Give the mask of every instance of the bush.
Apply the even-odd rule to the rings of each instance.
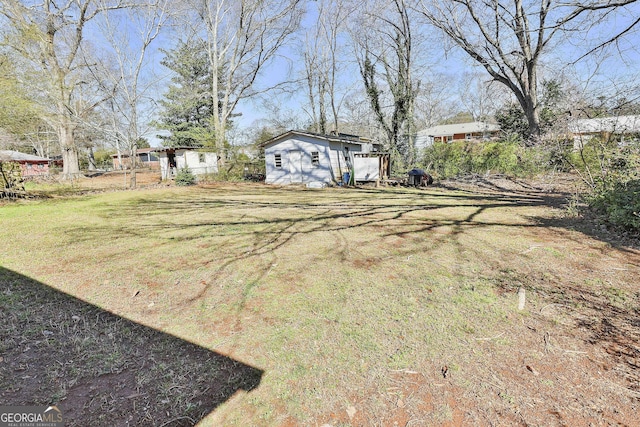
[[[11,198],[16,197],[18,191],[20,190],[24,191],[24,183],[22,178],[21,169],[17,163],[11,162],[4,162],[0,161],[0,198]]]
[[[517,141],[492,141],[488,142],[466,141],[455,141],[450,143],[436,142],[425,150],[423,164],[432,166],[430,170],[435,175],[441,178],[449,178],[455,176],[474,173],[479,174],[484,174],[490,171],[494,173],[500,173],[517,176],[526,176],[533,175],[539,172],[541,168],[540,164],[547,160],[541,158],[544,154],[544,150],[533,148],[525,148]]]
[[[235,167],[231,168],[227,166],[223,168],[215,173],[210,173],[202,176],[202,181],[207,182],[238,182],[242,181],[242,170]]]
[[[589,191],[585,198],[588,204],[597,211],[604,215],[605,219],[613,225],[629,229],[640,230],[640,142],[633,140],[623,142],[612,139],[604,140],[593,138],[578,150],[572,153],[570,159],[573,169],[588,187]]]
[[[175,184],[179,186],[185,186],[194,185],[196,182],[196,178],[193,174],[189,168],[182,168],[177,172],[175,179]]]
[[[640,179],[635,179],[624,182],[617,182],[607,188],[603,188],[599,191],[595,191],[587,198],[590,205],[606,216],[607,221],[617,226],[635,230],[640,230]]]

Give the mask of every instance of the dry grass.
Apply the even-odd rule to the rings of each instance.
[[[559,207],[563,198],[531,188],[493,189],[481,193],[434,188],[425,191],[401,189],[285,189],[255,185],[216,185],[193,188],[162,188],[133,192],[117,192],[55,202],[27,202],[1,208],[0,264],[123,317],[228,356],[265,371],[259,387],[241,399],[231,399],[203,420],[203,425],[438,425],[587,424],[591,421],[629,422],[637,408],[638,389],[633,385],[639,325],[634,320],[639,296],[635,287],[640,257],[637,251],[614,246],[575,228],[577,219],[566,222]],[[521,286],[527,290],[526,310],[518,312],[516,292]],[[83,362],[77,369],[92,369]]]

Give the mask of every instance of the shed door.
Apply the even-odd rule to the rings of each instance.
[[[293,183],[302,183],[302,156],[300,150],[294,150],[289,153],[291,181]]]

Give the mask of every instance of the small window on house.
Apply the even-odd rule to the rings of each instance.
[[[447,141],[448,142],[454,141],[453,140],[453,135],[449,135],[449,137],[448,135],[446,139]]]
[[[472,137],[471,133],[467,133],[466,135],[465,133],[465,138],[466,140],[470,140]]]
[[[199,156],[199,161],[200,163],[204,163],[206,162],[205,158],[205,154],[204,153],[200,153],[198,154]]]
[[[275,167],[278,168],[282,168],[282,158],[281,154],[276,154],[274,155],[275,161]]]
[[[311,152],[311,160],[312,166],[319,166],[319,152],[315,151],[317,152]]]
[[[26,163],[27,169],[32,169],[32,164],[27,163],[27,165]]]

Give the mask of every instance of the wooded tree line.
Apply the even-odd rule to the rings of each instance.
[[[31,144],[37,151],[53,141],[64,162],[63,176],[72,177],[80,173],[79,155],[97,144],[107,144],[119,152],[133,152],[154,130],[163,131],[164,144],[213,147],[225,161],[231,131],[238,131],[240,116],[248,109],[266,110],[268,118],[255,126],[255,134],[265,135],[289,127],[303,127],[319,133],[340,132],[363,134],[376,138],[401,161],[412,164],[416,157],[412,136],[421,128],[461,114],[474,119],[487,119],[496,113],[533,145],[560,116],[593,116],[633,110],[640,96],[637,77],[640,6],[637,0],[599,0],[577,1],[543,0],[359,0],[210,0],[42,0],[36,1],[0,0],[0,132]],[[630,74],[619,73],[627,64]]]

